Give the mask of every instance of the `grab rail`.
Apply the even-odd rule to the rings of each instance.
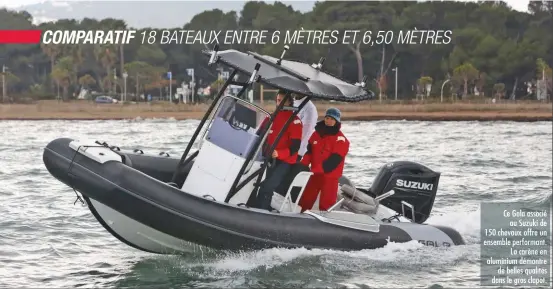
[[[328,209],[327,212],[331,212],[332,211],[337,207],[341,205],[345,199],[346,198],[343,198],[341,199]]]
[[[375,201],[379,203],[382,200],[395,194],[395,191],[393,190],[389,191],[388,192],[374,198]]]
[[[415,222],[415,213],[414,206],[404,201],[401,201],[402,207],[402,214],[406,219],[407,217],[405,215],[405,206],[409,207],[410,208],[412,213],[412,217],[411,222]]]

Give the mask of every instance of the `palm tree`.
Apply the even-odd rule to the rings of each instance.
[[[97,60],[105,70],[106,74],[103,81],[104,87],[102,87],[104,91],[112,92],[112,80],[114,75],[112,69],[115,64],[117,60],[117,55],[115,54],[116,48],[112,45],[102,45],[104,46],[97,45],[95,48],[94,53]],[[107,84],[108,89],[104,88]]]
[[[49,57],[51,65],[51,73],[52,71],[53,73],[56,59],[62,52],[62,48],[60,45],[50,44],[44,44],[40,43],[41,47],[44,53]],[[53,88],[54,80],[55,79],[51,79],[51,84],[52,84],[51,88]]]

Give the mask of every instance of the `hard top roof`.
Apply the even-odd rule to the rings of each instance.
[[[256,64],[261,64],[258,73],[260,82],[276,88],[285,90],[305,96],[310,96],[315,99],[342,101],[343,102],[357,102],[370,99],[374,97],[373,92],[358,85],[351,84],[331,75],[308,64],[301,62],[286,60],[282,60],[280,65],[277,63],[278,59],[267,55],[262,55],[252,52],[245,53],[232,49],[220,51],[206,50],[202,51],[205,55],[210,56],[216,51],[215,62],[224,64],[250,76],[254,72]]]

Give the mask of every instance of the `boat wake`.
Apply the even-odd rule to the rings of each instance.
[[[196,252],[192,254],[180,256],[168,255],[159,255],[149,258],[145,258],[136,263],[126,277],[115,286],[132,286],[145,279],[142,274],[165,276],[169,285],[194,286],[254,287],[259,286],[326,286],[347,288],[359,286],[351,284],[366,284],[369,279],[372,286],[376,286],[378,272],[385,270],[388,274],[396,270],[400,272],[411,271],[416,275],[420,270],[429,271],[444,271],[453,270],[458,271],[458,264],[476,264],[480,256],[479,243],[479,225],[480,213],[479,209],[475,211],[445,214],[431,218],[427,221],[432,224],[449,225],[459,231],[467,241],[467,245],[454,246],[449,248],[425,246],[415,241],[400,243],[389,242],[385,247],[351,252],[320,249],[309,250],[304,248],[289,249],[275,248],[246,252]],[[476,272],[467,272],[468,275],[477,276]],[[382,279],[383,284],[391,284]]]
[[[383,268],[422,266],[431,266],[451,264],[463,259],[469,259],[473,252],[457,248],[453,249],[435,248],[423,245],[415,241],[404,243],[390,243],[385,247],[354,252],[346,252],[318,249],[308,250],[303,248],[293,249],[281,249],[275,248],[246,253],[240,253],[230,254],[221,259],[206,263],[201,266],[211,268],[218,274],[225,272],[233,273],[241,271],[264,270],[291,265],[297,262],[322,263],[319,265],[329,264],[335,270],[347,270],[358,269],[362,270],[372,266]]]
[[[427,224],[434,225],[439,225],[450,226],[459,232],[464,239],[467,245],[479,244],[480,238],[480,216],[481,214],[480,207],[477,205],[469,211],[465,209],[457,207],[453,208],[450,208],[452,212],[446,213],[439,213],[439,208],[426,222]]]

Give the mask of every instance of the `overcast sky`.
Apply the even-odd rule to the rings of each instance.
[[[46,0],[0,0],[0,7],[6,7],[13,8],[22,6],[44,2],[47,2]],[[513,9],[521,11],[527,11],[528,0],[503,0],[510,5]],[[83,0],[67,0],[63,1],[59,0],[52,0],[48,2],[56,2],[57,5],[63,6],[67,2],[77,2]],[[112,0],[115,1],[125,1],[129,2],[144,1],[153,1],[151,0]],[[219,0],[215,1],[211,0],[203,0],[206,1],[215,2],[226,1],[224,0]],[[302,0],[286,0],[292,2],[298,2]],[[458,0],[461,1],[472,1],[470,0]],[[176,1],[186,1],[184,0],[173,0]],[[88,0],[92,2],[95,0]],[[236,2],[240,2],[235,0],[234,0]]]

